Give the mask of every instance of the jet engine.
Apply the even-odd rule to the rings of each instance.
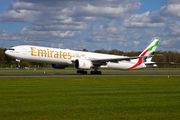
[[[65,68],[69,66],[67,65],[56,64],[52,64],[51,66],[56,69],[64,69]]]
[[[76,69],[88,70],[92,67],[92,63],[91,60],[83,59],[77,59],[76,58],[75,63],[74,65]]]

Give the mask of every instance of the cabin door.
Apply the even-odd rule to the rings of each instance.
[[[23,55],[27,55],[27,48],[23,48]]]

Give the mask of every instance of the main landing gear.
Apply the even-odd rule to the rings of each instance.
[[[87,74],[87,71],[81,70],[77,70],[77,73],[83,74]],[[101,71],[92,71],[89,73],[94,74],[101,74]]]
[[[89,72],[92,74],[101,74],[101,71],[98,71],[98,67],[94,67],[94,71]],[[77,73],[83,74],[87,74],[87,71],[81,70],[77,70]]]
[[[98,66],[94,66],[94,71],[91,71],[91,74],[101,74],[101,71],[98,71]]]
[[[101,74],[101,71],[91,71],[91,74]]]

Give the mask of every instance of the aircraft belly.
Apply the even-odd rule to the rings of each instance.
[[[126,70],[135,64],[125,63],[108,63],[107,66],[108,69],[112,69],[121,70]]]
[[[21,60],[33,62],[40,62],[44,63],[57,64],[62,64],[67,65],[71,64],[70,60],[57,58],[45,57],[37,56],[33,56],[27,55],[25,58],[24,56],[16,57],[16,58]]]
[[[110,69],[123,70],[132,70],[130,68],[135,65],[135,63],[129,62],[121,62],[117,63],[107,63],[106,67],[107,66],[106,68]],[[132,69],[141,69],[147,67],[143,64],[140,65]]]

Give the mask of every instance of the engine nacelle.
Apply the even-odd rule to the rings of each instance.
[[[75,63],[74,65],[76,69],[89,70],[92,66],[92,62],[90,60],[84,59],[77,59],[76,58]]]
[[[67,65],[56,64],[52,64],[51,66],[56,69],[64,69],[65,68],[69,66]]]

